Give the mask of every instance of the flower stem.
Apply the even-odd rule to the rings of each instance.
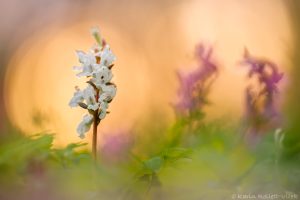
[[[93,114],[94,119],[93,124],[93,136],[92,147],[92,151],[93,157],[96,162],[97,159],[97,129],[98,125],[100,122],[98,114],[99,113],[99,109],[97,109]],[[92,85],[94,88],[96,92],[95,98],[97,103],[98,103],[99,94],[99,90],[95,87],[97,86]]]
[[[93,135],[92,148],[92,152],[94,160],[97,160],[97,132],[98,120],[98,116],[96,112],[94,115],[93,130]]]

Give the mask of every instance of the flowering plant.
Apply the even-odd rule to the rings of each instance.
[[[199,64],[198,63],[198,68],[188,74],[184,74],[179,71],[178,75],[180,83],[180,87],[178,91],[179,100],[174,106],[177,113],[181,115],[188,116],[193,116],[199,113],[203,115],[203,107],[208,103],[207,96],[212,84],[217,76],[218,68],[214,61],[211,60],[213,50],[212,47],[206,47],[202,44],[196,45],[195,56]]]
[[[78,51],[76,52],[80,62],[82,66],[75,66],[73,70],[79,71],[76,77],[84,77],[88,78],[88,84],[86,88],[81,91],[77,85],[75,88],[75,92],[72,98],[69,103],[69,106],[74,107],[80,106],[81,108],[85,109],[89,112],[83,116],[83,119],[80,123],[77,128],[77,132],[80,138],[84,138],[86,132],[88,132],[93,123],[93,154],[96,158],[97,134],[97,127],[101,120],[105,118],[106,114],[109,113],[107,109],[110,102],[112,101],[116,94],[116,85],[111,82],[113,75],[111,70],[114,64],[113,63],[116,58],[110,49],[110,47],[101,37],[97,28],[92,29],[92,35],[96,38],[97,44],[92,47],[89,52]]]
[[[279,122],[279,114],[276,109],[274,96],[278,91],[277,85],[284,75],[278,71],[278,66],[274,63],[268,60],[254,57],[245,49],[244,58],[241,64],[249,67],[248,79],[249,78],[257,77],[257,85],[251,85],[247,87],[246,92],[246,114],[245,118],[249,126],[248,132],[253,136],[258,135],[260,132],[265,131],[270,128],[278,128]]]

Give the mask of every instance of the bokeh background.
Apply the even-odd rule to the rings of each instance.
[[[98,1],[85,0],[0,0],[0,199],[130,199],[173,199],[183,200],[190,199],[232,199],[234,194],[278,194],[299,195],[295,199],[299,199],[300,183],[300,109],[299,105],[300,63],[300,1],[296,0],[105,0]],[[113,72],[118,91],[114,100],[110,105],[110,113],[101,123],[98,129],[98,159],[95,163],[90,153],[91,132],[83,141],[76,135],[76,128],[85,110],[69,108],[68,103],[73,94],[75,85],[83,86],[84,82],[76,77],[72,67],[79,64],[74,50],[86,51],[95,43],[88,30],[97,25],[117,58]],[[245,136],[247,126],[245,118],[245,90],[249,84],[247,68],[239,66],[246,47],[253,55],[267,59],[277,64],[284,77],[279,83],[279,92],[275,99],[282,121],[270,129],[263,127],[255,143]],[[200,43],[214,48],[212,61],[218,65],[218,76],[208,94],[209,104],[196,111],[196,116],[177,116],[172,106],[178,99],[177,90],[181,87],[176,72],[190,72],[197,68],[197,59],[194,54],[195,46]]]
[[[246,46],[253,54],[266,57],[278,64],[283,72],[291,71],[291,60],[294,43],[291,16],[285,1],[277,0],[264,0],[260,1],[246,0],[227,0],[223,2],[206,0],[175,0],[148,1],[134,0],[70,1],[66,0],[60,1],[34,0],[22,1],[16,0],[2,1],[0,6],[1,82],[1,127],[6,128],[8,123],[19,128],[24,132],[30,134],[47,130],[57,134],[54,144],[61,145],[80,140],[74,131],[84,112],[79,109],[70,109],[67,105],[76,85],[82,85],[82,80],[76,79],[71,67],[78,63],[74,50],[87,50],[94,42],[89,32],[89,28],[97,25],[117,56],[117,61],[114,70],[114,81],[118,86],[118,94],[110,109],[112,114],[102,123],[100,132],[107,132],[120,128],[127,129],[139,124],[154,110],[160,113],[161,119],[168,123],[173,122],[174,114],[170,104],[175,101],[178,84],[176,70],[187,71],[194,67],[194,47],[200,42],[214,45],[214,54],[220,66],[221,75],[214,85],[210,97],[212,105],[207,108],[207,119],[214,119],[224,116],[238,118],[242,117],[246,71],[238,65]],[[285,78],[280,85],[281,92],[286,86],[289,78]]]

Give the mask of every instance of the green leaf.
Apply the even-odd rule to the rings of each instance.
[[[176,160],[186,158],[188,158],[188,156],[191,152],[191,150],[184,148],[179,147],[175,147],[173,148],[169,148],[163,152],[163,155],[166,160]]]
[[[148,160],[144,161],[144,164],[146,168],[153,172],[158,172],[162,166],[163,165],[163,161],[164,161],[162,157],[158,156],[151,158]]]

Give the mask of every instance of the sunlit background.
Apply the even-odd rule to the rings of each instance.
[[[170,104],[175,101],[178,82],[176,75],[176,70],[187,71],[195,67],[194,51],[195,45],[201,42],[213,45],[215,58],[220,65],[220,75],[210,95],[211,104],[207,109],[207,120],[227,116],[237,118],[242,117],[246,73],[245,69],[238,65],[246,46],[254,54],[268,58],[279,64],[281,70],[286,72],[290,70],[290,50],[293,44],[291,26],[287,10],[281,0],[231,0],[221,1],[201,0],[123,1],[110,0],[98,1],[58,1],[30,0],[26,1],[12,0],[1,2],[0,7],[1,81],[1,117],[29,134],[47,130],[56,134],[55,144],[64,145],[70,142],[80,141],[76,133],[76,127],[85,111],[78,109],[70,109],[68,103],[73,94],[75,85],[81,85],[84,81],[76,78],[72,66],[79,64],[74,50],[88,50],[94,42],[89,32],[90,27],[99,26],[103,37],[107,40],[117,57],[113,81],[118,85],[118,93],[110,107],[111,114],[101,123],[99,133],[112,132],[117,129],[129,129],[135,126],[154,110],[160,113],[161,119],[154,118],[152,123],[163,120],[169,123],[175,118]],[[281,83],[281,89],[285,87],[288,77]],[[86,140],[90,140],[90,134]]]
[[[88,199],[161,200],[184,200],[203,199],[208,200],[239,199],[236,195],[244,195],[242,199],[298,199],[300,195],[300,109],[299,104],[300,66],[300,1],[296,0],[97,0],[0,0],[0,199],[25,200],[69,199],[76,200]],[[86,110],[68,107],[76,85],[83,89],[86,85],[85,78],[78,78],[72,68],[79,65],[76,50],[88,51],[95,41],[90,32],[91,27],[99,27],[101,33],[117,57],[112,72],[114,76],[112,80],[117,86],[117,95],[109,105],[109,113],[98,127],[98,140],[92,140],[91,130],[83,140],[79,138],[76,129]],[[246,195],[292,195],[296,198],[274,197],[253,198]],[[213,47],[213,56],[206,59],[201,48]],[[251,67],[241,66],[242,61],[252,60]],[[272,68],[272,63],[278,64],[278,72]],[[197,44],[203,44],[198,50],[196,57],[195,52]],[[254,72],[256,76],[249,78],[249,72]],[[244,54],[246,48],[251,56]]]

